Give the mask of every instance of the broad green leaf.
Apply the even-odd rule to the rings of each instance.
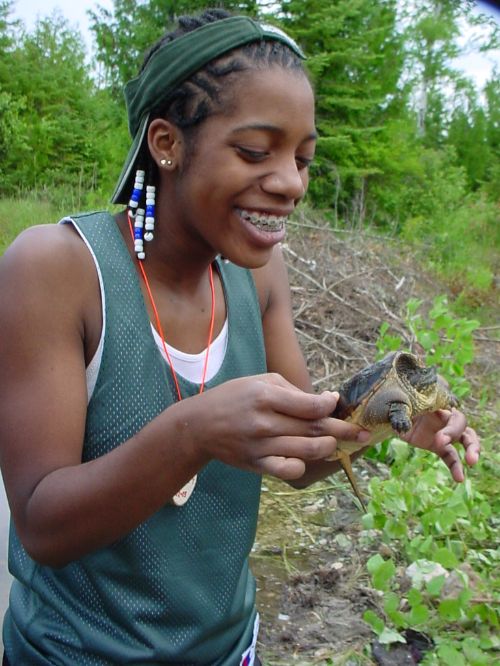
[[[406,536],[407,532],[407,522],[401,519],[401,520],[391,518],[386,521],[384,528],[384,533],[392,539],[398,539]]]
[[[390,644],[398,642],[402,643],[406,643],[405,638],[398,632],[392,629],[386,627],[379,636],[378,639],[381,644]]]
[[[398,610],[400,603],[400,597],[396,593],[392,592],[386,592],[384,595],[384,612],[389,613]]]
[[[394,564],[392,560],[388,560],[383,562],[375,571],[372,576],[372,582],[374,587],[379,590],[383,590],[387,589],[389,583],[395,574],[396,569]]]
[[[409,591],[407,596],[410,606],[413,607],[421,603],[422,600],[422,596],[419,590],[415,588],[411,588]]]
[[[380,338],[381,336],[382,338],[389,329],[389,325],[388,322],[384,321],[380,326],[379,331]]]
[[[480,666],[490,664],[490,656],[479,647],[479,640],[469,637],[464,639],[463,644],[463,651],[468,663],[472,666]]]
[[[426,583],[426,589],[428,593],[432,596],[438,596],[440,593],[442,588],[445,581],[445,575],[441,575],[435,577]]]
[[[438,612],[441,617],[446,620],[451,621],[456,621],[460,619],[462,615],[462,606],[461,602],[457,599],[447,599],[440,602],[438,608]]]
[[[467,666],[465,661],[463,657],[459,651],[450,644],[439,645],[437,652],[441,664],[448,666]]]
[[[409,614],[409,622],[410,626],[415,625],[426,623],[429,617],[429,610],[424,604],[420,604],[413,607],[412,608]]]
[[[363,619],[366,623],[370,625],[377,635],[380,635],[384,629],[385,625],[384,621],[379,617],[371,610],[367,610],[363,615]]]
[[[380,554],[376,554],[368,559],[367,564],[367,569],[370,574],[372,574],[382,565],[384,561],[381,555]]]
[[[433,555],[433,560],[436,562],[449,569],[458,568],[459,564],[458,560],[452,551],[447,548],[439,548]]]
[[[442,531],[445,532],[449,531],[449,529],[455,525],[457,517],[456,513],[452,510],[450,508],[444,507],[439,512],[437,521]]]
[[[389,618],[396,628],[405,628],[411,625],[410,621],[409,623],[408,615],[398,610],[386,612]]]

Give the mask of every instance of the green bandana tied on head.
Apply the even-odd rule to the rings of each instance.
[[[166,103],[175,88],[212,60],[233,49],[255,41],[278,41],[287,45],[295,54],[304,59],[304,54],[295,42],[278,28],[271,25],[261,24],[247,17],[236,16],[209,23],[167,43],[156,51],[141,74],[127,83],[125,90],[129,129],[133,140],[112,199],[113,203],[128,204],[134,180],[134,170],[138,154],[145,138],[151,111]]]

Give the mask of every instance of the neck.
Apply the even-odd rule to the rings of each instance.
[[[217,255],[210,247],[196,239],[183,234],[178,231],[180,225],[175,225],[164,218],[156,224],[154,239],[145,245],[146,257],[143,263],[151,282],[160,283],[164,286],[174,291],[189,293],[197,290],[201,283],[205,284],[208,270]],[[137,262],[128,224],[127,213],[118,215],[118,224],[133,260]]]

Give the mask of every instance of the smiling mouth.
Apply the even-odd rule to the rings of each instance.
[[[259,213],[242,209],[236,209],[241,219],[264,231],[281,231],[285,225],[287,220],[287,216],[280,216],[269,214]]]

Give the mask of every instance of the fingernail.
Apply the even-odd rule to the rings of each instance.
[[[357,441],[361,443],[365,443],[369,441],[371,437],[371,433],[369,431],[363,430],[358,433],[356,440]]]

